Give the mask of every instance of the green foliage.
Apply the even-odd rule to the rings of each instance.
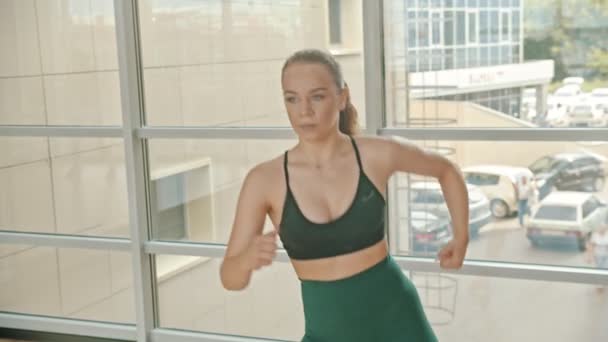
[[[597,71],[597,76],[604,79],[608,78],[608,50],[597,48],[593,48],[590,53],[587,62],[587,66],[592,69]]]

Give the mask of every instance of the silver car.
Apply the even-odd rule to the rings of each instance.
[[[409,188],[411,192],[410,206],[411,210],[430,212],[440,217],[449,217],[449,212],[439,182],[413,182]],[[478,187],[471,185],[467,185],[469,197],[469,233],[470,237],[476,237],[480,229],[491,221],[492,217],[488,199]],[[406,192],[402,194],[402,196],[408,196]]]

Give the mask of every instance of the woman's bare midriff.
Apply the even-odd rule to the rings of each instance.
[[[383,239],[374,245],[358,251],[338,256],[311,260],[290,260],[299,279],[304,280],[329,281],[337,280],[349,277],[361,272],[373,266],[384,259],[388,255],[387,241]]]

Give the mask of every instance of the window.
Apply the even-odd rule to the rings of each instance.
[[[444,13],[444,42],[445,46],[452,46],[454,43],[454,12],[450,10],[446,10]]]
[[[499,182],[500,176],[496,175],[489,174],[483,173],[467,173],[466,175],[465,173],[466,181],[467,183],[480,186],[497,185]]]
[[[341,0],[328,0],[329,22],[329,26],[330,44],[342,44],[341,19]]]
[[[456,34],[456,44],[459,45],[464,45],[466,42],[466,31],[467,33],[466,16],[465,11],[456,11],[456,24],[455,28]]]
[[[413,201],[419,203],[425,203],[440,204],[445,202],[443,195],[439,191],[429,190],[413,190]]]
[[[598,202],[595,198],[591,198],[585,202],[582,207],[583,213],[583,218],[587,217],[596,210],[599,206]]]
[[[467,19],[468,23],[467,27],[468,31],[468,43],[477,43],[478,39],[478,11],[470,11],[469,10]]]
[[[437,11],[432,11],[431,14],[431,45],[433,46],[437,46],[442,45],[442,40],[441,42],[442,34],[442,27],[441,12]]]
[[[479,66],[479,58],[478,56],[479,48],[475,47],[471,48],[467,48],[467,67],[475,67]]]
[[[429,38],[430,34],[429,33],[429,11],[420,11],[418,14],[418,21],[417,19],[418,27],[418,35],[417,33],[418,41],[418,47],[428,47],[430,43]]]
[[[479,38],[481,43],[487,43],[490,41],[489,30],[489,12],[485,10],[484,10],[480,12],[479,23]]]
[[[408,47],[413,48],[418,46],[417,41],[417,31],[416,12],[414,11],[408,11],[407,23],[408,31],[407,35]]]
[[[535,219],[551,220],[564,221],[577,221],[577,208],[572,206],[558,205],[542,205],[538,210],[535,216]]]
[[[466,48],[459,48],[454,51],[456,51],[455,60],[455,67],[458,68],[465,68],[466,66]]]
[[[490,13],[490,21],[489,19],[490,27],[490,42],[499,42],[500,28],[500,22],[499,11],[495,10],[491,10]]]
[[[510,27],[511,23],[510,16],[510,12],[508,11],[502,11],[500,12],[501,16],[501,23],[500,21],[501,29],[501,41],[506,42],[510,41],[510,37],[511,29]]]
[[[520,40],[520,27],[521,29],[520,20],[520,11],[518,10],[514,10],[511,14],[511,22],[512,38],[511,38],[513,42],[519,42]]]

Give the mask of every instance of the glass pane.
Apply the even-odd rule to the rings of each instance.
[[[467,66],[470,67],[475,67],[479,66],[479,60],[478,55],[479,49],[477,48],[470,48],[468,49],[467,50],[467,58],[468,58],[467,62]]]
[[[590,201],[608,202],[608,189],[604,177],[608,164],[608,141],[600,143],[566,142],[498,142],[476,141],[426,141],[415,142],[428,150],[440,153],[459,165],[468,184],[469,200],[469,233],[471,238],[467,254],[467,259],[583,267],[591,267],[586,261],[585,248],[591,233],[602,230],[608,223],[608,207],[604,205],[587,216],[582,215],[584,204]],[[452,238],[453,233],[447,206],[438,182],[434,179],[413,174],[399,174],[391,184],[389,200],[396,208],[395,215],[390,217],[390,229],[393,234],[397,252],[401,254],[434,257],[440,247]],[[424,109],[442,104],[436,103],[423,106],[411,104],[413,113],[420,112],[419,116],[410,118],[415,122],[424,122],[430,126],[433,121],[451,122],[459,119],[444,112],[442,117],[424,116]],[[502,107],[499,95],[491,94],[489,103]],[[527,199],[527,204],[521,203],[521,199]]]
[[[287,140],[199,140],[157,139],[149,141],[151,177],[150,182],[152,229],[152,238],[162,240],[178,240],[219,243],[227,243],[234,218],[238,197],[243,180],[249,169],[259,163],[278,157],[282,158],[284,151],[292,147],[296,142]],[[267,219],[266,226],[272,228],[272,223]]]
[[[477,40],[477,33],[478,35],[477,28],[477,13],[468,13],[468,21],[469,25],[468,29],[469,35],[469,42],[474,44]]]
[[[243,291],[231,292],[224,289],[219,278],[221,259],[215,258],[162,255],[157,255],[158,288],[160,327],[193,330],[223,334],[260,337],[293,341],[300,340],[304,334],[304,317],[298,279],[289,263],[276,262],[271,265],[256,272],[249,286]]]
[[[113,0],[81,1],[58,0],[54,1],[30,1],[4,0],[0,12],[0,30],[3,34],[0,40],[0,105],[0,124],[17,125],[122,125]]]
[[[563,283],[442,274],[404,271],[405,275],[414,283],[426,314],[439,340],[470,341],[503,341],[505,337],[505,326],[517,326],[507,339],[568,342],[575,340],[600,341],[606,338],[602,313],[606,304],[596,292],[595,286]],[[277,262],[256,272],[248,288],[238,292],[230,292],[223,289],[219,279],[220,258],[182,257],[179,263],[176,257],[172,267],[163,272],[159,266],[156,271],[162,274],[172,269],[174,273],[159,279],[159,295],[160,327],[182,329],[233,335],[260,337],[292,341],[300,341],[304,333],[304,316],[298,280],[289,264]],[[550,322],[572,322],[572,312],[577,312],[577,324],[566,324],[539,326],[538,317],[543,317]],[[501,324],[470,324],[478,319],[481,315]],[[556,298],[560,298],[556,307]],[[518,298],[516,303],[511,298]]]
[[[500,25],[499,18],[499,12],[497,11],[490,11],[490,16],[489,20],[490,26],[490,42],[498,42],[499,40]]]
[[[425,305],[425,309],[431,321],[439,340],[452,341],[544,341],[565,342],[577,340],[592,341],[602,341],[608,336],[603,326],[604,295],[596,293],[595,286],[589,285],[536,281],[442,274],[438,275],[411,271],[411,277],[416,285]],[[489,324],[470,324],[483,317]],[[551,323],[547,326],[539,325],[539,317]],[[578,324],[572,324],[574,319]]]
[[[502,27],[501,36],[501,40],[505,41],[509,41],[510,39],[509,35],[510,33],[509,27],[510,23],[509,18],[509,13],[507,12],[501,12],[501,21]]]
[[[454,42],[454,23],[453,14],[454,12],[446,10],[444,13],[444,42],[445,46],[452,46]]]
[[[421,11],[418,15],[418,43],[420,47],[425,47],[429,46],[429,15],[427,11]]]
[[[99,138],[24,138],[2,137],[0,141],[0,182],[1,195],[0,202],[0,229],[5,230],[64,234],[129,237],[129,229],[126,177],[124,154],[124,146],[121,139]]]
[[[297,50],[305,48],[316,48],[332,51],[340,64],[351,91],[353,104],[358,108],[364,108],[364,85],[362,23],[361,10],[356,6],[340,6],[340,17],[342,21],[341,44],[330,47],[328,5],[317,2],[242,1],[238,0],[186,1],[140,0],[140,24],[142,36],[142,54],[146,95],[147,124],[175,126],[232,126],[236,127],[287,126],[281,88],[281,69],[285,58]]]
[[[42,247],[25,245],[8,245],[0,244],[0,272],[3,276],[0,281],[0,311],[61,317],[67,318],[135,324],[134,296],[130,253],[113,251]]]
[[[514,10],[511,17],[512,19],[512,41],[515,42],[519,42],[521,34],[520,16],[520,12],[518,10]]]
[[[456,44],[461,45],[465,44],[466,42],[466,32],[467,28],[466,23],[466,13],[463,11],[457,11],[456,14],[456,23],[455,27],[456,35]]]
[[[482,43],[486,43],[490,41],[489,38],[489,12],[487,11],[481,11],[480,14],[480,30],[479,34],[480,36],[480,42]]]

